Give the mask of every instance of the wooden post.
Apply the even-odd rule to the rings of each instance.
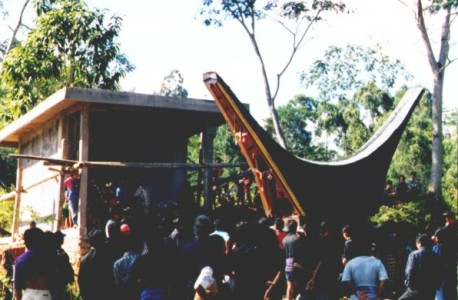
[[[187,202],[192,200],[190,199],[178,199],[182,194],[183,189],[186,184],[186,170],[182,169],[180,170],[173,170],[173,174],[171,186],[171,200],[176,201],[185,201]],[[186,163],[187,153],[187,142],[186,138],[181,136],[177,136],[177,141],[175,145],[175,154],[174,161],[178,163]]]
[[[78,214],[79,236],[80,241],[79,244],[79,253],[78,262],[83,255],[89,251],[89,246],[87,238],[87,215],[88,181],[88,168],[83,166],[80,173],[80,182],[79,201]],[[81,110],[80,119],[80,128],[79,151],[79,161],[87,161],[89,157],[89,105],[84,105]]]
[[[213,163],[213,140],[216,134],[216,129],[213,127],[207,127],[203,133],[202,143],[203,155],[203,159],[204,163]],[[213,169],[205,169],[204,174],[204,208],[209,209],[212,207],[214,200],[212,189],[213,184],[212,183],[212,175],[214,171]]]
[[[12,242],[16,242],[19,237],[18,235],[19,231],[20,213],[21,201],[22,187],[23,171],[22,160],[18,159],[20,160],[17,160],[17,171],[16,188],[16,192],[14,208],[13,221],[12,228],[11,233],[12,231]],[[21,153],[21,142],[23,141],[19,141],[18,146],[18,153]]]
[[[204,169],[198,169],[197,180],[197,187],[195,192],[194,205],[200,205],[201,196],[203,195],[203,177],[204,179],[203,173]],[[204,134],[205,133],[201,132],[199,138],[199,147],[200,145],[199,152],[198,163],[203,165],[203,146]]]
[[[63,222],[62,208],[65,200],[65,188],[63,183],[65,179],[64,177],[63,166],[57,167],[60,169],[59,174],[57,178],[59,188],[57,192],[58,193],[57,197],[58,201],[57,213],[56,230],[60,230]],[[65,118],[61,117],[58,120],[59,124],[58,125],[57,140],[58,146],[57,157],[61,158],[65,158],[66,153],[65,136]]]

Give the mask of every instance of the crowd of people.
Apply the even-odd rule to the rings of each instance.
[[[151,210],[155,218],[140,218],[133,209],[119,206],[110,207],[110,216],[103,229],[94,229],[88,233],[91,249],[81,260],[76,278],[82,300],[103,299],[149,300],[222,299],[340,299],[345,296],[354,299],[448,299],[456,299],[456,228],[454,215],[450,213],[444,215],[445,224],[432,235],[419,234],[416,240],[392,224],[382,230],[360,224],[346,225],[341,228],[328,222],[304,218],[282,218],[268,219],[250,211],[235,207],[209,211],[197,211],[186,217],[175,207]],[[63,236],[61,232],[51,233],[35,227],[26,230],[23,237],[28,250],[15,260],[14,287],[16,299],[69,299],[65,287],[73,281],[73,269],[69,268],[68,257],[61,247]]]
[[[69,260],[69,256],[62,247],[65,235],[60,231],[53,232],[49,231],[43,231],[32,222],[30,228],[25,230],[23,237],[27,251],[18,257],[14,262],[14,267],[12,272],[14,291],[14,299],[20,300],[37,299],[70,299],[70,294],[67,288],[70,283],[75,281],[74,270]]]
[[[397,184],[393,184],[393,181],[389,179],[386,181],[381,204],[390,206],[391,205],[403,203],[410,201],[417,201],[419,196],[421,192],[421,185],[417,179],[417,175],[415,171],[410,173],[409,179],[406,180],[405,175],[399,175]]]
[[[454,214],[448,212],[444,214],[444,224],[427,233],[411,232],[389,221],[383,228],[375,228],[367,224],[339,224],[311,218],[287,216],[266,219],[261,209],[255,209],[255,198],[248,195],[251,182],[249,177],[242,177],[238,179],[240,202],[221,200],[225,189],[215,195],[220,204],[208,210],[197,207],[180,207],[176,205],[163,205],[153,202],[144,182],[130,191],[122,181],[100,185],[92,181],[89,188],[88,211],[88,238],[91,248],[76,267],[75,274],[62,245],[64,235],[60,232],[45,232],[33,225],[23,235],[27,251],[14,262],[14,272],[8,272],[14,279],[14,293],[18,300],[41,299],[68,300],[70,296],[66,288],[75,278],[82,299],[147,300],[230,299],[245,300],[341,299],[345,297],[352,299],[456,299],[457,233]],[[386,206],[415,200],[421,190],[414,171],[408,181],[400,175],[398,184],[389,187],[384,194]],[[66,183],[68,201],[72,202],[79,182],[78,175],[71,175]],[[70,221],[78,225],[76,204],[70,203],[71,214]]]

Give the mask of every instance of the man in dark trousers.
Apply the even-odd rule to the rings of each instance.
[[[436,296],[437,300],[457,299],[457,254],[458,248],[457,246],[458,242],[456,222],[454,214],[451,212],[445,212],[443,216],[445,220],[445,226],[438,228],[432,238],[436,244],[433,248],[433,252],[438,254],[444,266],[444,272],[443,281],[439,290]]]
[[[53,233],[56,245],[56,276],[54,286],[52,290],[52,296],[53,300],[67,300],[71,299],[70,294],[67,289],[68,285],[69,284],[74,282],[74,271],[70,262],[68,255],[62,247],[64,240],[65,235],[61,231],[57,231]]]
[[[82,258],[78,278],[78,283],[81,296],[83,300],[112,299],[116,299],[114,292],[113,264],[114,262],[107,248],[106,239],[105,235],[102,230],[93,230],[88,235],[91,248],[89,252]]]
[[[298,286],[305,286],[304,266],[304,262],[305,244],[304,238],[299,235],[297,231],[298,224],[296,220],[290,218],[287,222],[286,228],[287,227],[288,234],[283,240],[283,246],[285,253],[286,260],[285,261],[285,274],[287,286],[286,291],[286,298],[289,300],[295,299],[297,295],[298,291]]]
[[[405,270],[406,282],[407,289],[399,299],[399,300],[412,299],[431,300],[435,299],[436,291],[439,287],[441,282],[443,269],[439,256],[431,251],[430,247],[430,238],[425,234],[418,234],[416,241],[417,250],[413,251],[409,254]]]

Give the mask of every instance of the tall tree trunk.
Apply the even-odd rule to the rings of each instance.
[[[450,21],[451,9],[449,6],[445,11],[441,34],[441,40],[439,56],[437,60],[434,55],[424,20],[422,2],[421,0],[417,0],[416,5],[416,11],[417,25],[421,33],[422,39],[425,45],[428,59],[433,75],[432,114],[433,131],[432,140],[432,165],[430,183],[430,192],[440,199],[441,195],[441,186],[443,159],[443,154],[442,141],[443,137],[442,128],[442,105],[443,89],[445,70],[447,63],[447,59],[449,51],[450,27]]]
[[[281,127],[279,118],[278,113],[275,107],[274,98],[272,95],[269,82],[268,77],[263,58],[261,54],[254,34],[248,33],[256,54],[260,62],[263,79],[265,88],[265,92],[270,114],[272,118],[273,123],[277,139],[279,143],[283,148],[287,149],[286,140],[285,142],[284,134]]]

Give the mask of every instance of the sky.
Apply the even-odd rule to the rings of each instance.
[[[123,90],[149,94],[158,92],[165,76],[176,68],[184,76],[184,87],[188,90],[190,98],[212,99],[202,80],[204,72],[213,71],[218,73],[241,101],[249,104],[251,113],[260,123],[268,116],[268,112],[260,70],[260,66],[247,35],[238,24],[231,22],[221,28],[205,27],[197,16],[203,0],[85,0],[89,6],[107,10],[107,15],[116,14],[122,16],[123,24],[119,41],[122,51],[137,68],[120,82]],[[299,93],[311,94],[300,85],[298,73],[308,69],[312,62],[322,57],[325,49],[331,45],[344,46],[350,43],[365,46],[381,45],[383,52],[393,58],[398,58],[416,78],[409,85],[421,85],[431,88],[432,79],[413,13],[397,0],[346,0],[345,3],[354,11],[350,14],[333,15],[325,22],[317,26],[304,45],[283,78],[276,106],[286,103]],[[261,49],[266,56],[267,70],[270,76],[275,76],[283,65],[290,50],[290,43],[285,37],[285,32],[273,24],[266,22],[257,27]],[[458,106],[458,85],[454,83],[458,77],[458,64],[454,63],[448,68],[445,80],[444,106],[454,108]],[[10,12],[9,20],[1,22],[0,34],[5,34],[5,22],[11,25],[16,23],[23,1],[13,0],[3,0]],[[451,59],[458,57],[458,49],[451,47]],[[440,38],[437,33],[431,37],[436,40]],[[430,26],[436,29],[441,26]],[[455,24],[454,31],[458,32]]]

